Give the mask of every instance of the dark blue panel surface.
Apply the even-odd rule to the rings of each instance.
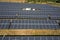
[[[60,40],[60,36],[6,36],[3,38],[4,37],[0,37],[0,40],[3,40],[1,39],[6,40]]]
[[[31,20],[27,19],[23,19],[17,20],[18,19],[14,20],[10,21],[12,20],[0,20],[0,29],[60,29],[60,27],[56,21],[57,20],[33,20],[29,19]],[[11,21],[11,25],[10,23]]]

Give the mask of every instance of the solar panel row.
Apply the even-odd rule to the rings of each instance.
[[[47,18],[49,16],[41,15],[0,15],[0,18]]]
[[[60,27],[58,23],[54,20],[30,20],[24,19],[16,20],[18,19],[14,20],[0,20],[0,29],[9,29],[7,28],[12,29],[60,29]],[[11,22],[11,26],[10,23],[10,21]],[[10,25],[10,28],[9,26]]]
[[[19,19],[11,20],[13,19],[9,20],[4,19],[6,20],[2,19],[1,18],[0,23],[6,23],[12,21],[12,23],[55,23],[56,25],[56,20],[35,20],[27,19],[23,19],[17,20]]]
[[[43,18],[48,19],[50,17],[47,15],[0,15],[0,19],[4,19],[2,18],[6,19],[4,18],[11,19],[17,19],[15,18],[20,19],[24,19],[22,18],[29,19],[45,19]],[[60,17],[59,15],[57,16],[58,15],[52,16],[54,15],[51,16],[50,14],[51,19],[58,19],[59,21]]]
[[[60,40],[60,36],[5,36],[5,38],[1,38],[3,37],[1,35],[0,40],[4,39],[2,40]]]
[[[40,11],[42,10],[38,11],[21,11],[23,10],[15,11],[1,11],[0,9],[0,13],[2,13],[0,15],[16,15],[16,14],[23,15],[60,15],[59,12],[60,14],[60,12],[56,11]]]

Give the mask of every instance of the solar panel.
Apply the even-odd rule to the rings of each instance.
[[[60,36],[5,36],[3,40],[60,40]],[[0,40],[2,40],[2,38],[4,37],[0,36]]]
[[[3,20],[0,19],[0,24],[3,23],[9,23],[11,21],[9,20],[5,20],[1,19]]]
[[[55,19],[60,20],[60,16],[51,16],[51,19]]]

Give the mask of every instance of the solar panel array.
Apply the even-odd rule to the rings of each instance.
[[[59,12],[60,8],[58,7],[54,7],[49,5],[43,4],[26,4],[12,3],[0,3],[0,20],[1,18],[0,23],[0,29],[8,29],[10,24],[10,28],[13,29],[60,29],[59,25],[57,25],[59,24],[55,22],[57,21],[52,19],[60,19],[60,10]],[[39,10],[34,11],[30,10],[31,11],[22,10],[22,8],[32,8],[41,9]],[[49,16],[49,14],[52,20],[39,20],[42,19],[48,19]],[[11,26],[10,23],[11,20],[5,20],[7,19],[13,19],[11,23]],[[15,21],[15,19],[16,19],[16,20]],[[18,21],[18,19],[19,19],[19,20]]]
[[[60,27],[57,21],[60,21],[60,7],[54,7],[47,4],[28,4],[24,3],[26,4],[20,3],[4,3],[0,2],[0,29],[52,29],[56,30],[60,29]],[[60,36],[8,36],[4,37],[0,36],[0,40],[60,40]],[[22,8],[32,8],[41,9],[39,10],[34,11],[30,10],[31,11],[22,10]]]

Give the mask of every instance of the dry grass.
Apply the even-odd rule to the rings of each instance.
[[[52,6],[59,7],[60,7],[60,3],[53,3],[55,2],[49,3],[50,2],[46,3]]]
[[[55,3],[57,4],[50,4],[51,6],[60,7],[60,3]]]
[[[0,2],[25,2],[25,0],[0,0]]]
[[[6,29],[1,29],[0,31],[0,35],[60,35],[60,30],[55,30],[43,29],[8,29],[10,30]]]

